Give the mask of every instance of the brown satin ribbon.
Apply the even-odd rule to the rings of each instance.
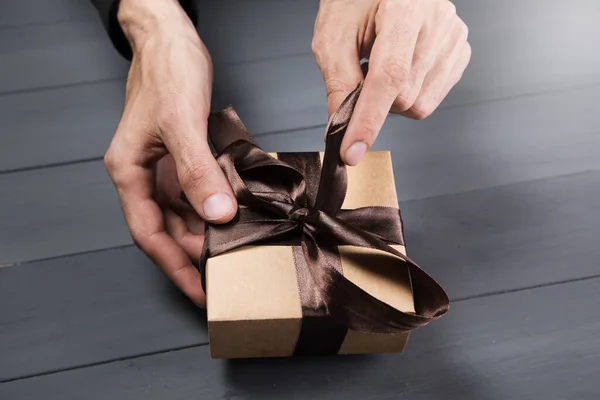
[[[327,130],[325,155],[321,168],[318,153],[282,153],[277,160],[258,147],[233,109],[229,108],[211,116],[209,120],[209,136],[219,154],[217,160],[229,181],[241,208],[232,222],[223,225],[207,224],[205,242],[199,267],[206,291],[205,271],[207,259],[240,247],[250,245],[291,245],[293,249],[303,314],[301,333],[295,351],[295,355],[337,354],[348,329],[368,333],[401,333],[421,327],[445,314],[449,308],[449,299],[440,285],[406,256],[392,248],[389,244],[404,244],[402,222],[399,209],[389,207],[367,207],[350,210],[341,210],[347,188],[347,178],[345,166],[340,157],[341,143],[362,87],[362,82],[346,99],[332,118]],[[343,276],[337,250],[337,245],[351,245],[381,250],[397,257],[398,268],[408,268],[414,299],[415,313],[402,312],[375,298]]]

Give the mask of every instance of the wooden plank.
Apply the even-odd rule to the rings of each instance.
[[[124,99],[124,82],[117,81],[38,91],[31,93],[23,93],[10,96],[0,96],[0,132],[5,132],[0,137],[0,172],[59,163],[68,163],[78,160],[103,157],[114,134],[122,112]]]
[[[103,163],[99,161],[4,175],[0,175],[0,185],[2,192],[0,199],[0,264],[12,263],[117,246],[132,243],[120,210],[117,195],[105,171]]]
[[[73,0],[21,0],[17,1],[5,1],[2,5],[2,13],[0,13],[0,29],[26,25],[31,26],[42,24],[49,24],[75,20],[80,20],[97,18],[97,14],[89,1]]]
[[[229,361],[211,360],[206,346],[121,361],[1,384],[0,395],[13,400],[47,398],[48,392],[61,399],[99,399],[127,397],[151,399],[174,398],[220,398],[229,399],[282,398],[286,397],[332,399],[421,399],[442,398],[455,399],[562,398],[596,399],[600,389],[597,377],[597,366],[600,360],[600,300],[597,294],[600,289],[600,278],[454,303],[446,317],[414,333],[404,355],[352,356],[312,359],[286,359]]]
[[[473,53],[470,65],[465,73],[464,83],[455,90],[454,96],[474,103],[485,97],[502,98],[520,94],[549,90],[554,88],[600,82],[600,54],[590,55],[589,49],[600,47],[600,27],[595,20],[600,8],[600,3],[594,0],[580,0],[567,7],[565,3],[540,0],[513,0],[500,2],[492,0],[454,0],[458,13],[469,26],[469,41],[472,45]]]
[[[36,89],[104,80],[125,77],[128,69],[128,62],[119,56],[112,46],[99,20],[89,20],[30,26],[22,26],[3,30],[3,38],[0,42],[0,93],[17,93]]]
[[[600,274],[600,251],[597,238],[600,227],[600,171],[596,171],[437,197],[401,202],[408,247],[414,260],[431,272],[454,298],[467,297]]]
[[[198,17],[197,31],[208,48],[215,63],[219,65],[278,58],[310,53],[315,19],[318,11],[318,2],[305,2],[294,0],[220,0],[218,1],[197,1],[199,10]]]
[[[0,269],[0,381],[26,375],[175,348],[206,343],[205,314],[185,299],[135,246],[50,260]]]
[[[0,380],[108,361],[115,358],[187,346],[205,341],[205,333],[198,325],[198,314],[181,303],[181,298],[137,249],[129,248],[28,263],[0,269],[0,352],[5,363],[0,362]],[[502,292],[593,276],[599,274],[600,249],[597,245],[597,233],[600,229],[600,172],[595,172],[511,185],[459,194],[402,202],[408,244],[411,257],[441,283],[453,299],[473,297],[492,292]],[[59,254],[97,244],[90,236],[94,223],[77,223],[94,210],[76,200],[82,195],[71,191],[68,210],[79,210],[75,220],[63,225],[42,220],[36,227],[35,221],[22,222],[33,232],[2,231],[2,255],[9,248],[21,249],[23,257],[42,252],[36,242],[23,239],[28,234],[38,237],[47,235],[40,241]],[[111,230],[95,229],[105,244],[112,237],[117,237],[126,230]],[[103,211],[100,204],[99,214],[109,220],[118,210]],[[51,214],[38,205],[40,215]],[[8,220],[9,229],[14,221]]]
[[[19,94],[4,97],[0,96],[0,131],[6,133],[0,136],[0,172],[60,163],[64,163],[93,158],[102,158],[110,143],[122,113],[124,98],[124,82],[116,81]]]

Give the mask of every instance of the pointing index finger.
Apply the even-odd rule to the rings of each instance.
[[[403,1],[385,3],[390,5],[379,10],[376,20],[378,31],[369,62],[369,71],[356,106],[341,148],[341,157],[347,165],[355,165],[359,163],[367,149],[373,144],[395,100],[403,91],[403,87],[410,85],[409,79],[413,56],[417,41],[420,27],[416,7],[408,5]]]

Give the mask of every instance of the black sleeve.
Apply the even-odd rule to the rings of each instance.
[[[105,29],[111,40],[113,45],[122,56],[128,60],[132,60],[132,51],[128,41],[125,36],[117,20],[117,15],[119,0],[91,0],[92,4],[96,7]],[[194,0],[179,0],[179,2],[195,26],[198,18]]]

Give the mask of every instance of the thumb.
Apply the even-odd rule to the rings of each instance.
[[[206,124],[203,128],[204,134],[193,133],[175,139],[170,151],[175,161],[178,178],[187,199],[196,212],[206,221],[217,223],[227,223],[237,214],[237,202],[228,181],[213,155],[206,139]]]

